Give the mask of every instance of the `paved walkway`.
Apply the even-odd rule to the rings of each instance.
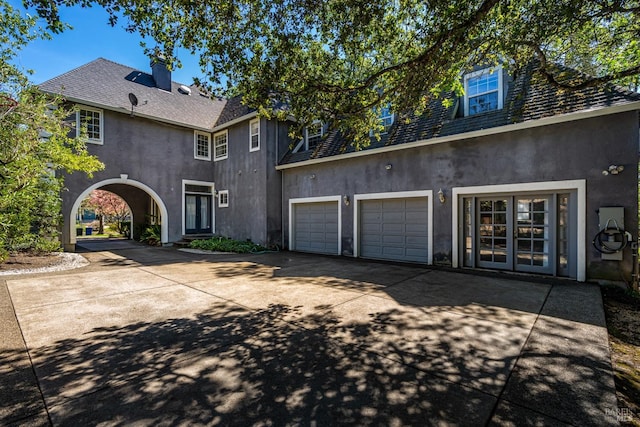
[[[288,253],[252,255],[208,255],[184,253],[171,248],[123,247],[84,254],[92,264],[79,270],[38,275],[5,277],[0,280],[0,425],[427,425],[615,425],[616,400],[601,298],[597,286],[568,283],[539,283],[426,268]]]

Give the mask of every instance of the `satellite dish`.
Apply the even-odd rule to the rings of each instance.
[[[137,106],[138,104],[138,99],[135,94],[129,92],[128,97],[133,107]]]
[[[134,107],[138,105],[138,99],[135,94],[129,92],[128,97],[131,104],[131,117],[133,117],[134,113]]]

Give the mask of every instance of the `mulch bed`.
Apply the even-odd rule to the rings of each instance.
[[[640,426],[640,297],[634,296],[620,288],[612,287],[603,287],[602,291],[610,343],[612,363],[615,377],[616,389],[619,405],[622,425]]]
[[[9,258],[0,264],[0,271],[31,269],[53,266],[60,263],[60,258],[56,253],[52,254],[41,254],[19,253],[11,253]]]

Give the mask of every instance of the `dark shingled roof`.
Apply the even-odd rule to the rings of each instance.
[[[74,102],[98,106],[125,113],[132,110],[128,95],[132,93],[138,98],[138,106],[134,108],[134,113],[185,126],[203,129],[212,129],[225,109],[228,100],[213,99],[200,93],[195,86],[190,87],[192,95],[186,95],[179,92],[180,83],[172,82],[172,92],[157,89],[153,78],[150,74],[101,58],[100,58],[38,85],[42,91],[53,94],[59,94]]]
[[[552,85],[536,71],[537,63],[532,62],[521,69],[509,85],[502,109],[478,114],[466,117],[456,117],[458,104],[445,108],[439,99],[433,100],[424,114],[420,116],[410,115],[406,118],[397,119],[388,133],[381,136],[379,142],[372,137],[371,144],[365,150],[408,143],[422,140],[459,134],[463,139],[465,133],[535,120],[558,115],[631,103],[640,101],[640,94],[622,89],[613,85],[593,86],[578,90],[567,90]],[[323,158],[356,151],[350,142],[339,133],[333,132],[328,134],[315,150],[292,153],[291,151],[284,156],[280,164],[291,164],[307,160]],[[575,71],[558,68],[565,74],[574,78],[581,77]]]
[[[226,104],[216,123],[216,126],[220,126],[231,121],[249,114],[255,112],[256,110],[248,107],[242,103],[242,96],[237,96],[227,100]]]

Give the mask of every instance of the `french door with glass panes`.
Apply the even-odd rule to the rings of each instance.
[[[185,232],[188,234],[196,234],[201,233],[206,234],[212,232],[211,215],[211,196],[202,194],[185,194]]]
[[[568,245],[569,223],[568,211],[569,207],[569,195],[548,194],[544,195],[503,196],[487,197],[472,197],[464,199],[464,219],[465,227],[463,247],[463,255],[465,266],[559,275],[569,275],[568,267],[569,251]]]

